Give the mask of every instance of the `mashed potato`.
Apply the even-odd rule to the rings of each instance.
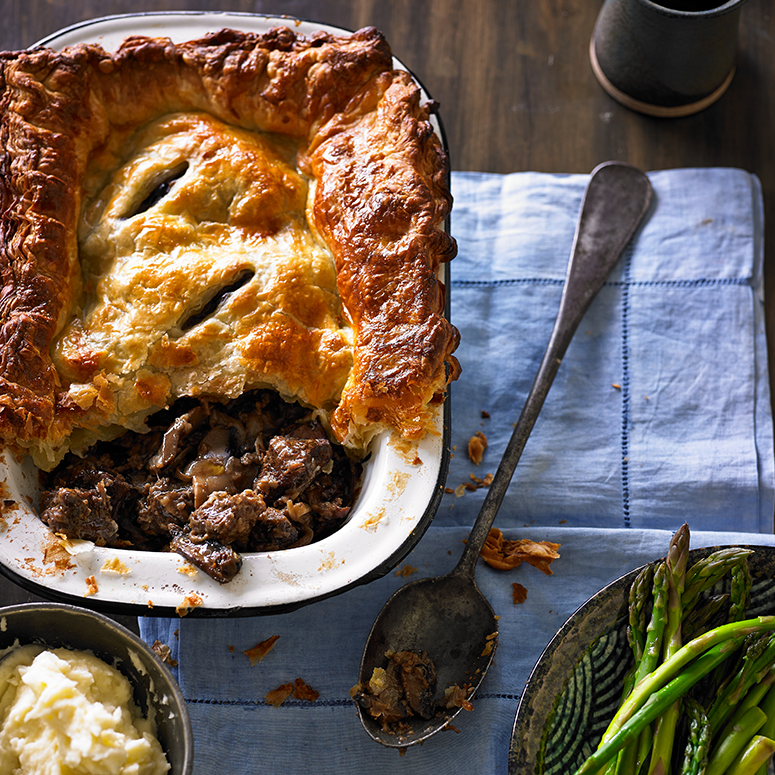
[[[119,672],[91,654],[63,649],[45,650],[37,646],[23,646],[11,650],[0,662],[0,773],[6,775],[164,775],[170,768],[149,721],[143,718],[133,701],[130,682]]]

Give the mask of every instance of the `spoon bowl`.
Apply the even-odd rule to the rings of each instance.
[[[445,576],[425,578],[410,583],[397,590],[382,610],[375,623],[364,654],[361,670],[361,684],[366,683],[375,668],[384,662],[386,653],[405,650],[426,652],[438,670],[436,684],[441,689],[455,685],[465,689],[468,697],[478,688],[492,660],[497,644],[497,618],[490,604],[469,576],[456,569]],[[405,720],[408,727],[397,733],[382,729],[382,725],[359,707],[362,721],[373,738],[388,747],[402,747],[429,736],[440,728],[438,718],[426,719],[416,715]],[[463,708],[454,706],[444,714],[444,727]]]
[[[576,329],[649,208],[653,190],[645,174],[628,164],[608,161],[592,171],[584,196],[557,317],[542,362],[457,566],[445,576],[416,580],[397,591],[384,606],[371,630],[360,666],[358,687],[366,693],[375,669],[384,668],[391,654],[409,651],[427,655],[436,670],[435,686],[428,689],[439,711],[431,719],[411,714],[398,725],[384,725],[356,699],[356,705],[364,728],[373,739],[388,747],[401,748],[418,743],[446,727],[462,707],[458,704],[448,709],[440,702],[447,689],[456,685],[470,700],[491,664],[498,639],[497,617],[475,583],[475,566],[528,438]]]

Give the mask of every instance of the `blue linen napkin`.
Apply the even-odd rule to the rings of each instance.
[[[654,209],[586,317],[560,369],[496,522],[509,539],[549,540],[562,545],[549,577],[526,565],[505,574],[480,563],[476,580],[500,617],[500,641],[495,660],[475,699],[474,710],[457,716],[455,730],[443,732],[402,755],[373,742],[362,729],[348,692],[355,682],[367,633],[385,601],[406,579],[448,572],[456,562],[485,492],[457,487],[495,468],[526,395],[551,330],[587,176],[520,173],[509,176],[455,173],[453,230],[460,253],[452,265],[452,318],[461,331],[462,378],[452,389],[453,456],[445,495],[433,525],[399,569],[370,584],[288,614],[234,619],[140,618],[141,636],[168,644],[178,664],[174,670],[190,708],[196,744],[195,775],[252,775],[263,772],[308,773],[507,773],[511,729],[520,695],[534,663],[555,632],[585,599],[622,574],[665,553],[671,531],[688,520],[694,548],[727,543],[775,544],[772,528],[775,470],[762,306],[762,205],[758,179],[737,169],[659,171],[650,175],[656,193]],[[264,694],[299,677],[320,693],[316,701],[287,700],[280,708],[267,705]],[[490,443],[481,466],[474,466],[466,456],[467,441],[477,431],[484,431]],[[243,652],[275,634],[280,636],[269,656],[254,666]],[[526,603],[512,602],[513,581],[529,589]]]
[[[655,199],[650,214],[592,306],[570,346],[520,462],[501,512],[514,524],[675,528],[690,513],[702,529],[772,532],[774,510],[772,428],[763,313],[763,237],[761,192],[757,178],[736,169],[687,169],[650,173]],[[452,262],[451,318],[461,331],[462,378],[452,387],[453,441],[457,448],[447,480],[451,488],[496,468],[538,367],[554,322],[587,176],[523,174],[501,176],[463,173],[454,176],[453,232],[458,240],[459,257]],[[435,522],[469,525],[483,497],[483,490],[458,498],[447,496]],[[465,452],[469,437],[478,430],[484,432],[490,445],[479,468],[472,466]]]

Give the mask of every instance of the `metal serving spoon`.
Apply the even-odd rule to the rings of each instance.
[[[645,215],[653,193],[646,175],[625,163],[606,162],[593,170],[584,196],[556,322],[535,380],[456,568],[444,576],[422,579],[403,586],[387,601],[374,624],[364,650],[359,675],[360,686],[367,684],[375,667],[385,667],[386,652],[425,651],[437,669],[437,696],[453,685],[466,688],[469,698],[477,689],[492,660],[497,643],[498,623],[491,606],[476,586],[475,573],[477,560],[510,482],[519,459],[568,346],[585,313]],[[407,720],[409,731],[384,731],[379,721],[358,705],[358,711],[364,728],[372,738],[386,746],[400,748],[417,743],[443,728],[462,708],[455,707],[429,720],[414,715]]]

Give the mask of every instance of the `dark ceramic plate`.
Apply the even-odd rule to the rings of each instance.
[[[624,676],[631,663],[631,653],[626,634],[629,589],[640,568],[619,578],[592,597],[573,614],[553,638],[534,667],[521,698],[514,723],[509,758],[509,775],[566,775],[575,771],[595,749],[619,703]],[[756,552],[748,559],[754,581],[748,613],[753,616],[775,612],[775,547],[751,547]],[[690,565],[721,546],[690,551]]]

